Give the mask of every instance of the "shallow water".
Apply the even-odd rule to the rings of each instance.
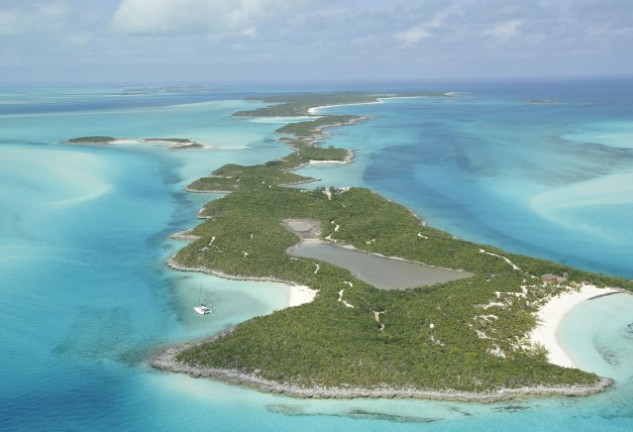
[[[497,245],[512,251],[534,255],[597,271],[632,277],[633,247],[633,226],[629,222],[633,213],[631,182],[633,155],[628,137],[633,131],[633,107],[625,101],[633,99],[633,91],[628,83],[603,83],[603,91],[597,91],[596,85],[561,84],[557,87],[542,85],[522,86],[493,93],[474,92],[451,98],[428,98],[387,100],[381,104],[328,108],[325,112],[365,114],[372,119],[341,130],[328,142],[336,146],[354,148],[357,163],[341,168],[316,166],[304,169],[300,173],[326,179],[321,185],[367,186],[411,208],[432,225],[468,239]],[[528,103],[536,94],[557,96],[565,104],[555,105],[537,105]],[[615,132],[606,139],[601,131],[610,130],[617,118]]]
[[[159,346],[213,334],[234,323],[284,307],[288,293],[284,285],[229,281],[166,269],[165,260],[183,244],[168,235],[193,226],[197,209],[214,196],[183,193],[184,185],[228,162],[250,164],[263,162],[288,153],[273,133],[280,123],[254,122],[229,116],[232,112],[259,104],[239,101],[246,93],[210,92],[201,88],[175,92],[151,88],[130,96],[119,88],[21,88],[1,89],[0,128],[0,338],[5,344],[0,362],[0,422],[3,430],[333,430],[366,431],[473,430],[526,430],[623,431],[633,429],[633,385],[625,360],[613,374],[618,384],[605,394],[585,399],[542,399],[488,405],[392,400],[321,401],[288,399],[218,383],[152,371],[146,358]],[[315,166],[303,170],[323,179],[324,186],[366,185],[409,206],[433,224],[465,237],[602,271],[631,277],[628,179],[631,155],[622,140],[633,117],[630,91],[605,82],[601,86],[467,86],[449,89],[470,91],[454,101],[415,99],[332,109],[375,117],[352,127],[339,128],[329,143],[356,149],[356,163],[345,166]],[[615,296],[590,304],[565,321],[576,332],[568,337],[575,360],[600,369],[602,354],[611,350],[623,359],[631,356],[623,344],[631,307],[615,302]],[[180,136],[199,140],[216,148],[179,151],[138,146],[68,146],[60,143],[70,137],[99,134],[127,138]],[[560,96],[575,104],[550,106],[525,105],[526,100]],[[199,316],[192,311],[200,296],[215,308],[212,316]],[[574,338],[585,333],[592,336],[582,344]],[[608,136],[615,121],[618,136]]]
[[[557,338],[574,363],[584,370],[588,370],[604,376],[610,377],[620,382],[633,379],[633,365],[630,360],[633,356],[633,295],[627,294],[618,294],[598,298],[585,302],[576,307],[566,316],[558,330]]]

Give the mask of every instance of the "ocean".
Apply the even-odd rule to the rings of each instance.
[[[263,105],[247,97],[284,91],[360,89],[358,85],[317,84],[282,86],[2,86],[0,90],[0,333],[4,348],[0,363],[0,426],[7,431],[58,430],[150,430],[281,431],[343,430],[347,431],[518,430],[630,431],[633,427],[633,368],[629,362],[633,351],[633,297],[616,295],[584,303],[569,314],[559,330],[558,339],[579,366],[616,379],[616,386],[603,394],[587,398],[532,399],[486,405],[408,400],[299,400],[153,370],[147,360],[159,347],[212,335],[253,316],[270,313],[285,306],[289,289],[283,284],[233,281],[167,269],[164,262],[184,244],[168,236],[197,224],[197,209],[218,195],[185,193],[185,185],[227,163],[257,164],[288,154],[273,130],[294,119],[254,119],[230,117],[233,112]],[[446,98],[385,99],[382,103],[329,108],[323,111],[370,116],[368,121],[331,130],[325,144],[355,149],[354,164],[306,167],[299,172],[322,179],[313,186],[365,186],[409,207],[430,224],[464,238],[612,275],[633,278],[633,80],[616,79],[592,81],[362,84],[365,90],[392,91],[442,90],[452,94]],[[177,151],[156,145],[83,146],[64,143],[66,139],[88,135],[108,135],[123,138],[188,137],[209,147]],[[201,297],[214,305],[215,314],[201,317],[191,310]]]

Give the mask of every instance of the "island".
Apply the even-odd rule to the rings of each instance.
[[[70,144],[82,144],[105,145],[128,144],[141,144],[145,143],[156,144],[165,144],[169,146],[173,149],[180,149],[201,148],[206,146],[194,140],[183,138],[144,138],[140,139],[130,138],[117,138],[109,136],[95,135],[93,136],[85,136],[68,139],[63,143]]]
[[[376,103],[387,97],[451,97],[445,94],[318,93],[262,97],[269,106],[239,113],[235,116],[307,117],[276,130],[293,152],[281,159],[254,166],[226,165],[187,186],[189,191],[227,194],[200,209],[201,224],[175,236],[189,242],[168,261],[172,268],[252,281],[281,281],[300,288],[306,296],[294,306],[246,321],[210,339],[162,349],[150,362],[157,369],[215,379],[298,397],[407,397],[486,402],[529,395],[587,395],[605,390],[613,381],[572,367],[552,357],[550,329],[543,329],[543,312],[562,299],[581,299],[633,289],[633,281],[590,273],[549,261],[505,252],[495,247],[469,242],[431,227],[410,210],[367,189],[338,187],[306,189],[302,185],[314,180],[293,172],[309,163],[351,163],[353,151],[319,146],[328,129],[363,121],[364,117],[323,114],[317,108],[341,104]]]

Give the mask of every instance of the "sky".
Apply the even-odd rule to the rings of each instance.
[[[525,78],[633,75],[633,0],[0,0],[0,82],[137,82],[214,81],[413,80]]]

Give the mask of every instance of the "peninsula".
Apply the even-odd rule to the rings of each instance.
[[[228,195],[207,204],[199,213],[204,222],[178,236],[190,242],[168,261],[173,268],[247,280],[275,280],[316,290],[314,301],[249,320],[212,339],[165,349],[154,357],[151,365],[160,369],[221,380],[300,397],[408,397],[486,401],[529,395],[586,395],[604,390],[612,381],[571,367],[565,367],[548,362],[548,349],[533,337],[540,312],[549,301],[566,293],[604,286],[633,291],[633,282],[587,272],[539,259],[508,253],[494,247],[457,239],[448,233],[429,227],[408,209],[364,188],[321,188],[310,190],[287,186],[313,181],[292,171],[312,162],[351,163],[352,150],[318,146],[328,128],[360,122],[363,117],[318,114],[318,106],[379,102],[383,96],[451,97],[443,94],[407,95],[356,93],[327,94],[292,94],[263,98],[270,106],[234,114],[238,116],[307,116],[306,120],[284,126],[276,131],[293,152],[283,158],[255,166],[227,165],[192,183],[187,189],[198,192],[222,192]],[[439,280],[423,276],[409,288],[382,289],[347,266],[344,256],[336,265],[325,260],[290,253],[298,244],[314,241],[424,267],[441,275]]]

